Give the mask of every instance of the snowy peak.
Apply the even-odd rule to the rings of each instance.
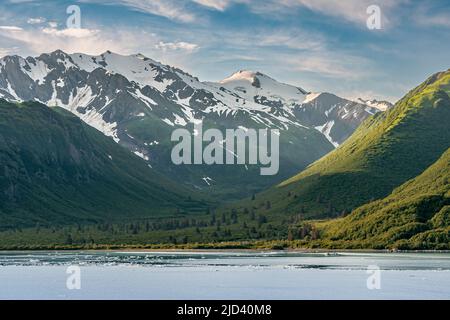
[[[281,102],[289,104],[298,104],[303,101],[307,93],[308,92],[301,88],[279,82],[272,78],[262,73],[248,70],[240,70],[229,77],[219,82],[218,85],[236,93],[243,98],[248,100],[260,102],[262,101],[273,102]]]
[[[308,94],[298,110],[295,113],[300,122],[307,125],[312,126],[321,133],[336,147],[346,140],[349,136],[359,125],[365,119],[369,116],[381,111],[379,108],[368,104],[362,101],[361,102],[353,101],[339,97],[331,93],[322,92],[320,93],[312,93]]]
[[[90,72],[98,68],[104,69],[110,73],[122,75],[130,81],[135,83],[141,87],[149,86],[157,90],[162,93],[166,91],[171,85],[183,81],[196,88],[203,88],[203,84],[197,78],[190,75],[180,69],[163,64],[147,57],[141,53],[130,55],[122,55],[107,51],[99,56],[92,56],[80,53],[70,55],[76,65],[81,69]]]
[[[103,68],[110,72],[119,73],[125,76],[136,75],[130,78],[136,78],[138,74],[143,73],[143,71],[147,71],[153,67],[161,66],[161,64],[140,54],[127,56],[114,53],[110,51],[107,51],[102,54],[97,56],[93,56],[80,53],[71,54],[70,56],[79,67],[84,70],[90,72],[98,68]]]
[[[302,104],[306,104],[313,103],[318,101],[322,101],[326,100],[328,104],[332,105],[341,102],[343,99],[333,94],[326,92],[314,92],[312,93],[308,93],[305,98],[305,99]]]
[[[376,110],[371,110],[370,109],[371,113],[379,111],[385,111],[393,107],[393,104],[387,101],[382,101],[374,99],[370,100],[366,100],[361,98],[359,98],[353,101],[349,100],[339,97],[334,94],[326,92],[319,92],[315,93],[311,93],[307,94],[303,103],[304,104],[324,103],[325,100],[327,104],[331,105],[343,102],[347,102],[347,103],[351,102],[366,106],[370,108]]]
[[[259,87],[259,86],[257,82],[258,80],[257,75],[263,76],[261,73],[248,70],[241,70],[237,72],[236,72],[229,77],[219,82],[221,84],[235,83],[244,82],[250,83],[251,85],[255,87]]]
[[[65,60],[70,58],[70,56],[61,50],[56,50],[56,51],[49,53],[44,53],[37,57],[38,60],[46,60],[50,59],[59,60]]]

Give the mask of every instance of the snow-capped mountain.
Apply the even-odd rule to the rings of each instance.
[[[266,101],[277,101],[286,104],[301,104],[305,98],[307,92],[301,88],[281,83],[259,72],[255,72],[246,70],[242,70],[235,73],[229,77],[219,82],[216,86],[220,86],[227,89],[231,92],[237,94],[244,99],[251,101],[255,101],[261,104],[265,104]]]
[[[330,93],[312,93],[307,95],[305,99],[300,106],[295,109],[294,113],[297,120],[302,124],[313,127],[320,132],[336,147],[343,143],[358,126],[364,120],[370,115],[381,111],[380,106],[364,104],[342,98]]]
[[[147,161],[149,166],[198,188],[215,187],[226,193],[232,193],[238,176],[239,182],[248,187],[247,191],[252,192],[281,180],[303,168],[343,142],[365,118],[381,109],[366,102],[354,102],[326,93],[309,93],[304,89],[279,82],[259,72],[240,71],[217,83],[205,82],[179,69],[159,63],[140,54],[125,56],[106,51],[103,55],[68,54],[59,51],[34,57],[6,56],[0,60],[0,98],[12,101],[35,100],[51,106],[58,106],[68,110]],[[270,178],[258,178],[258,182],[254,183],[257,170],[248,167],[236,166],[224,168],[220,166],[173,166],[170,160],[171,141],[170,134],[175,127],[189,127],[197,120],[203,120],[204,126],[215,127],[220,129],[244,127],[249,128],[277,128],[281,130],[280,143],[280,175]]]
[[[358,98],[356,101],[357,103],[361,103],[377,109],[381,111],[385,111],[393,107],[393,105],[391,102],[385,101],[384,100],[380,101],[375,99],[370,100],[366,100],[361,98]]]

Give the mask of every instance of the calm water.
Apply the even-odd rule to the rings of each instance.
[[[35,252],[0,252],[0,299],[450,299],[450,253],[398,253],[394,254],[374,253],[295,253],[277,252],[271,253],[239,252]],[[68,289],[67,281],[70,276],[73,283],[80,284],[80,289]],[[67,268],[75,265],[75,275],[67,274]]]

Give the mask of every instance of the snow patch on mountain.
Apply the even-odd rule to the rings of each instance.
[[[365,100],[361,98],[357,98],[356,102],[364,104],[372,108],[375,108],[381,111],[385,111],[393,107],[393,104],[387,101],[379,101],[374,99],[372,100]]]
[[[136,90],[135,93],[131,93],[136,99],[140,100],[146,104],[151,111],[152,109],[153,106],[157,106],[157,104],[154,100],[147,96],[143,94],[140,90]]]
[[[313,93],[307,94],[305,98],[302,102],[304,104],[311,102],[321,95],[320,91],[319,93]]]
[[[335,123],[333,119],[332,121],[329,121],[324,124],[320,126],[316,126],[315,129],[322,133],[326,137],[329,142],[333,144],[333,146],[337,148],[339,145],[339,143],[335,142],[331,136],[331,131]]]
[[[21,57],[20,62],[21,66],[27,75],[33,80],[40,84],[44,83],[45,79],[50,72],[52,70],[48,68],[48,67],[43,61],[39,60],[35,60],[33,59],[30,63],[26,60],[22,58]]]
[[[13,96],[16,101],[21,101],[21,100],[18,96],[14,89],[12,87],[9,81],[7,81],[7,88],[6,88],[8,93],[9,93]]]

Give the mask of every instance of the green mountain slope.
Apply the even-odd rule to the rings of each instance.
[[[392,192],[395,187],[418,175],[438,159],[450,145],[450,70],[434,75],[409,93],[389,111],[377,114],[366,120],[344,144],[316,162],[302,172],[257,197],[264,202],[270,201],[273,214],[300,213],[305,217],[331,217],[340,215],[372,200],[383,198]]]
[[[52,109],[37,103],[12,104],[0,99],[0,229],[40,225],[47,225],[136,219],[152,216],[176,214],[188,211],[205,210],[203,204],[194,200],[193,194],[158,174],[139,158],[64,110]]]
[[[359,207],[347,217],[330,222],[324,228],[322,237],[330,240],[355,243],[364,247],[386,247],[390,246],[404,248],[413,248],[428,249],[435,248],[450,249],[450,149],[448,149],[440,159],[417,177],[407,182],[393,191],[388,197]]]

